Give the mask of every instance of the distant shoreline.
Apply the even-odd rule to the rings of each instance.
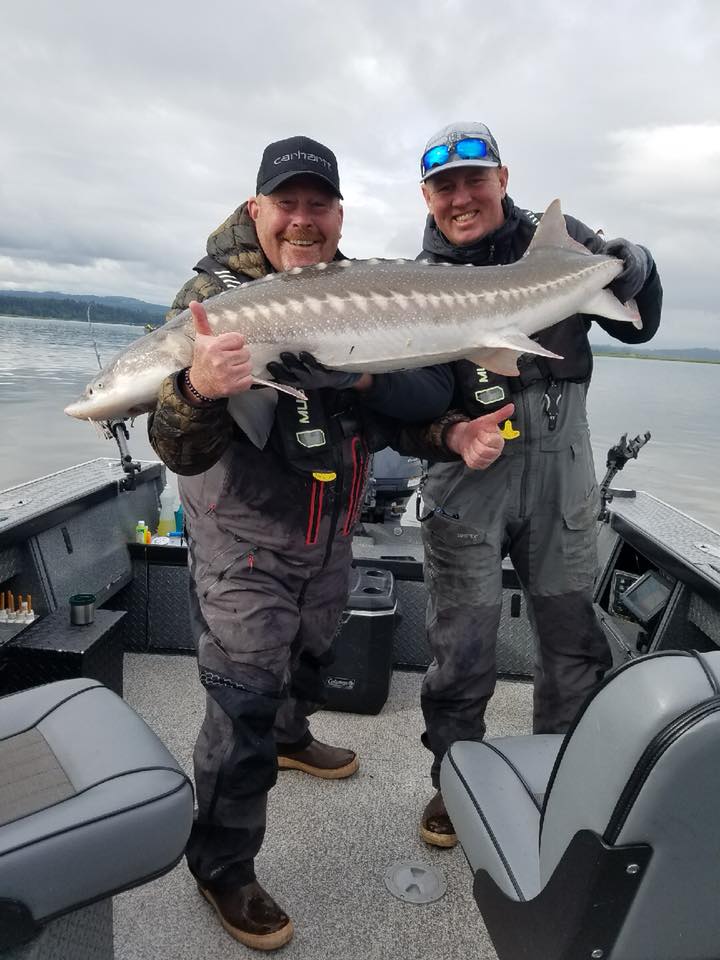
[[[642,360],[654,360],[672,362],[701,363],[704,364],[720,364],[720,359],[682,356],[667,354],[661,354],[651,353],[645,354],[632,352],[624,353],[609,352],[593,350],[593,356],[597,358],[635,359]]]
[[[142,326],[149,324],[155,326],[163,323],[168,308],[163,305],[126,297],[114,296],[69,295],[58,292],[39,293],[28,291],[12,291],[0,290],[0,314],[10,317],[24,317],[28,319],[59,320],[88,320],[113,324],[126,324]]]
[[[88,322],[86,316],[66,317],[59,317],[46,314],[36,314],[26,313],[20,314],[8,313],[2,312],[2,302],[0,299],[0,317],[14,320],[33,319],[50,320],[60,322],[70,321],[84,323]],[[161,324],[143,318],[139,316],[133,318],[125,317],[121,319],[110,319],[106,317],[98,318],[93,318],[91,314],[90,321],[93,325],[97,324],[112,325],[123,325],[144,327],[149,323],[154,326]]]

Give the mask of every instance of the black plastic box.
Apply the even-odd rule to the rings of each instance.
[[[123,669],[122,622],[125,612],[96,609],[94,623],[80,626],[70,625],[69,610],[64,608],[37,620],[26,628],[14,641],[3,648],[0,675],[0,694],[4,695],[62,679],[85,677],[100,681],[120,696],[123,692]]]
[[[334,662],[327,668],[324,679],[327,698],[326,709],[367,714],[378,714],[388,697],[393,657],[393,632],[397,603],[394,577],[391,571],[363,566],[353,568],[349,599],[334,641]]]

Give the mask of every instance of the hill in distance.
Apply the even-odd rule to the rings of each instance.
[[[155,326],[163,322],[168,307],[133,298],[118,296],[103,296],[67,294],[53,291],[42,292],[30,291],[0,290],[0,314],[38,318],[86,320],[88,307],[91,304],[90,319],[96,322],[145,325],[149,323]]]

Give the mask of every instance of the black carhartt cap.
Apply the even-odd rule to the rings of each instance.
[[[267,195],[271,193],[284,182],[297,175],[313,175],[324,181],[338,198],[343,199],[340,190],[336,156],[330,149],[318,142],[304,136],[296,136],[269,144],[264,151],[257,177],[256,193]]]

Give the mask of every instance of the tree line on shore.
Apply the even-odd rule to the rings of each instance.
[[[3,293],[0,297],[0,314],[35,318],[69,320],[86,320],[88,316],[88,305],[90,309],[90,320],[99,323],[144,325],[149,323],[155,326],[163,322],[167,307],[134,300],[131,305],[120,303],[109,304],[101,299],[64,297],[11,295]]]

